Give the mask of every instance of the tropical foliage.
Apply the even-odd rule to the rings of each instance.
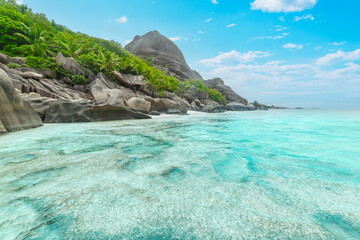
[[[255,101],[250,104],[253,104],[256,108],[260,109],[261,108],[267,108],[268,109],[275,108],[275,106],[273,105],[269,106],[269,105],[262,104],[255,100]]]
[[[44,14],[35,13],[25,5],[17,5],[15,0],[0,0],[0,51],[8,55],[26,57],[27,59],[26,65],[30,67],[42,69],[48,69],[54,72],[58,76],[67,76],[75,82],[86,82],[78,77],[70,77],[69,74],[60,69],[54,60],[56,54],[60,52],[68,57],[72,57],[96,74],[100,72],[109,73],[114,70],[117,70],[124,73],[144,75],[149,87],[155,92],[169,91],[180,94],[184,94],[184,87],[177,78],[170,76],[153,66],[151,59],[142,59],[137,57],[123,49],[119,43],[92,37],[81,33],[75,33],[64,26],[57,24],[53,21],[49,21]],[[219,92],[214,92],[209,95],[214,96],[213,100],[219,102],[218,96]]]
[[[194,86],[199,89],[200,92],[207,91],[209,94],[210,99],[222,105],[226,105],[227,103],[227,101],[224,95],[217,91],[212,89],[208,88],[205,84],[201,79],[192,79],[185,82],[187,84],[190,86]]]

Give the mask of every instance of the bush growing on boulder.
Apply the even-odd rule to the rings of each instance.
[[[22,66],[16,63],[10,63],[6,65],[8,66],[6,67],[12,68],[10,69],[15,69],[20,67]]]
[[[199,89],[199,92],[207,91],[209,94],[210,99],[222,105],[226,105],[227,103],[227,101],[224,95],[217,91],[209,88],[206,85],[201,79],[192,79],[185,82],[185,83],[191,86],[193,86]]]

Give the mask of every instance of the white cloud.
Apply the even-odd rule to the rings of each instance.
[[[269,104],[281,105],[297,107],[299,106],[318,107],[350,107],[346,104],[352,104],[352,107],[359,107],[360,87],[360,65],[352,62],[346,63],[345,65],[335,67],[330,70],[319,65],[309,63],[287,64],[281,61],[273,61],[262,64],[258,64],[254,61],[250,61],[237,64],[221,64],[213,65],[213,69],[201,73],[205,79],[220,77],[239,94],[251,100],[256,99]],[[356,55],[356,50],[348,57],[354,59]],[[344,99],[350,96],[354,96],[351,100]]]
[[[266,65],[272,65],[277,64],[277,65],[282,63],[285,61],[281,61],[277,60],[275,61],[267,62]]]
[[[177,36],[169,38],[170,40],[174,42],[177,41],[181,40],[183,38],[180,36]]]
[[[343,45],[347,43],[347,41],[342,41],[344,42],[337,42],[331,43],[331,45],[340,46],[338,45]]]
[[[259,39],[257,40],[267,39],[271,39],[275,40],[283,38],[287,35],[289,34],[287,33],[283,33],[283,35],[273,36],[262,36],[253,38],[252,40],[256,40]]]
[[[307,20],[308,19],[313,21],[314,20],[316,19],[310,14],[302,16],[298,17],[300,16],[297,16],[295,17],[294,20],[295,21],[297,22],[303,20]]]
[[[284,31],[289,28],[285,27],[284,27],[280,25],[273,26],[277,29],[274,30],[277,32]]]
[[[284,16],[280,16],[282,17],[279,17],[279,20],[283,22],[285,21],[285,17]]]
[[[210,19],[205,20],[205,22],[209,22],[213,20],[213,18],[208,18]]]
[[[241,63],[251,62],[258,58],[262,58],[267,57],[271,55],[269,52],[255,51],[250,51],[246,53],[241,53],[235,50],[232,50],[232,51],[224,53],[220,53],[218,56],[214,57],[214,58],[201,60],[200,63],[210,66],[217,66],[222,64],[231,62],[236,64]]]
[[[255,0],[255,1],[251,3],[251,8],[254,10],[260,10],[264,12],[295,12],[302,11],[306,9],[309,9],[314,7],[318,0]]]
[[[236,26],[236,24],[230,24],[226,26],[228,28]]]
[[[125,46],[126,45],[130,43],[131,42],[133,41],[131,40],[125,40],[124,44],[125,42]]]
[[[127,23],[128,22],[128,18],[126,16],[122,16],[124,17],[121,17],[117,19],[116,18],[116,22],[121,23]]]
[[[288,48],[293,49],[302,49],[303,47],[304,46],[300,44],[288,43],[286,44],[285,45],[284,43],[283,48],[287,48],[290,49]]]
[[[198,34],[204,34],[204,32],[200,30],[199,32],[198,30]]]
[[[316,60],[316,64],[319,65],[330,65],[339,61],[352,61],[360,59],[360,49],[357,49],[357,50],[350,52],[344,52],[340,50],[339,50],[335,53],[329,54]]]
[[[16,3],[18,5],[19,5],[23,4],[23,0],[17,0]]]
[[[212,0],[210,1],[214,4],[218,4],[218,1],[216,0]]]

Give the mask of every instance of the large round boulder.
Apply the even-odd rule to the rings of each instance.
[[[130,108],[141,112],[148,113],[150,112],[151,108],[151,103],[143,99],[136,97],[134,97],[126,101],[126,105]]]
[[[149,97],[145,99],[151,102],[151,111],[164,112],[165,112],[170,109],[181,111],[183,113],[187,113],[188,107],[183,105],[182,103],[176,102],[172,100],[164,98],[158,99],[160,98],[155,99]]]
[[[249,107],[247,105],[240,103],[233,102],[233,103],[226,104],[228,105],[226,106],[228,110],[233,111],[249,111]]]
[[[150,119],[151,117],[147,115],[137,112],[132,111],[126,107],[119,106],[98,104],[81,102],[75,102],[64,100],[57,100],[55,101],[49,102],[49,109],[45,113],[45,123],[65,123],[84,122],[107,121],[117,120],[136,119]]]
[[[240,103],[236,102],[232,102],[232,103],[227,104],[226,108],[230,111],[253,111],[258,109],[252,104],[245,105],[245,104]]]
[[[128,88],[135,89],[139,91],[144,91],[146,87],[146,84],[143,76],[139,75],[123,74],[117,71],[112,71],[112,74],[115,78],[121,85],[126,87]]]
[[[58,54],[55,59],[55,60],[61,67],[75,75],[83,75],[85,74],[81,66],[74,58],[62,56],[64,55],[62,53],[58,53]]]
[[[124,99],[124,94],[120,89],[116,89],[114,84],[105,79],[103,75],[101,74],[99,75],[98,75],[97,79],[92,82],[89,86],[89,89],[91,94],[94,98],[96,102],[101,102],[105,104],[116,105],[125,106]]]
[[[222,113],[226,111],[223,106],[219,106],[218,104],[218,106],[214,105],[209,105],[205,106],[202,110],[202,111],[210,113]]]

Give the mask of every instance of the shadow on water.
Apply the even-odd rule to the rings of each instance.
[[[36,159],[38,155],[29,153],[28,154],[18,155],[20,153],[16,153],[14,154],[10,154],[0,158],[1,163],[5,165],[5,166],[9,166],[19,164],[26,163]]]
[[[34,219],[32,219],[30,224],[26,224],[26,221],[30,221],[29,220],[26,215],[22,214],[15,220],[18,221],[23,218],[22,225],[22,231],[18,233],[17,239],[65,239],[68,231],[73,221],[72,218],[61,215],[57,215],[53,210],[52,206],[48,204],[42,199],[33,199],[26,197],[21,197],[23,198],[18,198],[9,202],[8,205],[15,207],[15,212],[25,208],[26,208],[35,213]]]
[[[316,222],[325,230],[329,232],[337,239],[360,239],[360,225],[356,225],[345,219],[343,216],[339,215],[335,215],[330,213],[324,212],[319,212],[313,216]]]
[[[109,234],[102,232],[91,232],[76,234],[72,234],[68,235],[66,239],[89,240],[117,240],[122,239],[143,240],[162,240],[179,239],[194,240],[198,239],[190,234],[192,233],[182,233],[177,230],[170,227],[168,228],[164,228],[151,231],[151,230],[146,231],[144,228],[137,227],[129,230],[129,233],[125,234]]]
[[[62,150],[58,152],[60,156],[61,155],[67,155],[80,154],[84,154],[88,153],[97,152],[105,150],[114,148],[117,144],[117,141],[116,143],[104,144],[97,144],[93,146],[79,150],[74,150],[76,151],[69,152]]]
[[[177,182],[182,180],[185,179],[186,175],[185,171],[183,169],[176,167],[170,167],[172,168],[167,169],[160,174],[163,177],[168,181],[173,182]]]
[[[10,188],[14,191],[20,191],[31,187],[36,185],[47,181],[61,174],[61,172],[67,167],[61,167],[59,168],[51,168],[29,173],[9,183]]]

